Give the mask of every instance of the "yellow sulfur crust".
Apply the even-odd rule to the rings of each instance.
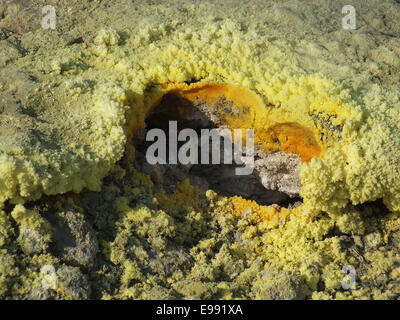
[[[390,210],[400,210],[399,182],[393,179],[398,171],[400,143],[394,116],[384,115],[368,107],[368,100],[363,106],[351,99],[350,89],[346,89],[343,85],[316,74],[306,75],[292,63],[291,57],[266,40],[261,43],[251,34],[242,35],[235,24],[227,23],[217,30],[212,24],[197,32],[179,32],[157,42],[130,50],[128,45],[121,47],[106,40],[117,33],[113,30],[102,30],[83,58],[91,68],[80,72],[79,77],[68,75],[68,70],[50,69],[50,75],[64,83],[67,90],[81,98],[67,102],[60,92],[57,108],[75,110],[68,118],[69,131],[66,135],[57,129],[57,117],[52,112],[56,138],[62,147],[58,153],[50,152],[44,144],[41,154],[36,154],[27,146],[22,154],[2,153],[0,168],[0,193],[2,202],[8,199],[14,202],[39,198],[41,194],[53,194],[71,191],[79,192],[83,187],[98,190],[101,180],[115,161],[121,158],[128,137],[138,128],[143,127],[146,113],[164,94],[172,90],[177,90],[190,99],[197,95],[211,100],[223,94],[232,99],[240,106],[249,108],[248,118],[227,120],[239,128],[253,126],[260,132],[255,135],[268,147],[299,153],[305,162],[301,171],[302,187],[301,194],[305,203],[316,210],[335,211],[350,203],[357,204],[382,198]],[[59,55],[54,57],[56,66],[66,59],[73,65],[77,56],[83,56],[79,49],[67,48],[60,50]],[[200,84],[190,87],[182,83],[192,79],[201,79]],[[94,86],[87,88],[90,79],[96,80]],[[69,134],[78,138],[72,143]],[[83,125],[90,119],[91,126]],[[184,41],[190,35],[192,41]],[[86,107],[82,108],[82,100]]]
[[[400,107],[397,83],[391,87],[362,80],[349,71],[349,82],[333,77],[332,69],[343,75],[349,68],[318,60],[319,73],[307,66],[289,40],[274,39],[260,20],[247,29],[237,21],[215,19],[200,24],[181,27],[176,21],[154,25],[138,17],[124,26],[97,30],[82,44],[51,46],[47,31],[40,30],[27,40],[34,43],[26,56],[10,57],[15,65],[4,67],[2,78],[15,78],[15,88],[2,80],[0,86],[12,95],[16,92],[30,109],[7,113],[0,120],[0,296],[7,295],[6,287],[14,283],[12,293],[19,296],[41,285],[40,267],[65,263],[47,251],[53,230],[39,212],[43,207],[65,212],[64,206],[87,214],[99,230],[99,254],[105,267],[90,276],[99,287],[97,294],[104,298],[152,298],[151,289],[159,284],[173,288],[184,297],[216,297],[203,293],[219,289],[220,298],[241,297],[232,293],[260,285],[251,298],[262,298],[263,272],[270,267],[298,271],[304,279],[308,298],[387,297],[379,292],[364,290],[342,291],[342,265],[361,263],[341,244],[344,237],[335,235],[336,228],[349,237],[382,229],[379,243],[388,243],[391,232],[399,229],[400,195]],[[302,161],[300,174],[302,205],[292,210],[261,205],[238,197],[221,197],[211,190],[202,195],[186,180],[177,185],[177,192],[171,195],[162,190],[155,191],[150,176],[134,171],[132,137],[136,131],[145,127],[145,118],[169,92],[194,102],[199,98],[213,105],[223,95],[241,109],[238,115],[226,114],[224,124],[232,128],[255,128],[255,141],[267,152],[279,150],[298,154]],[[169,244],[190,250],[191,269],[184,274],[179,270],[168,276],[141,268],[155,252],[163,256]],[[376,249],[365,255],[369,264],[364,269],[366,279],[373,278],[379,271],[397,275],[395,250],[380,251]],[[9,244],[13,234],[18,235],[18,243],[26,256],[19,256]],[[310,42],[307,53],[312,62],[319,49]],[[56,291],[63,297],[71,297],[66,288],[58,284]],[[381,199],[385,208],[380,212],[370,203]],[[39,199],[45,205],[35,208],[31,201]],[[40,245],[33,246],[28,237],[35,237]],[[84,201],[91,197],[96,205],[91,207]],[[358,88],[349,84],[356,77]],[[234,281],[225,281],[228,273]],[[99,192],[87,195],[84,190]]]

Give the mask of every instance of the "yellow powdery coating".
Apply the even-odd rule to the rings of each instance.
[[[35,211],[26,209],[23,205],[16,205],[12,212],[11,211],[11,216],[18,225],[22,228],[32,228],[44,233],[48,233],[52,230],[50,224]]]
[[[297,69],[290,56],[267,42],[254,37],[250,34],[243,35],[234,24],[227,23],[219,30],[215,30],[211,24],[190,41],[182,41],[186,36],[180,33],[150,46],[152,51],[139,50],[138,54],[130,58],[129,67],[136,62],[144,69],[133,68],[125,69],[120,66],[119,70],[128,72],[134,80],[136,75],[150,76],[153,83],[180,83],[194,78],[210,82],[214,81],[241,86],[257,92],[264,102],[266,118],[279,123],[293,122],[316,131],[324,132],[328,149],[320,159],[315,158],[308,164],[303,165],[301,176],[303,187],[301,193],[306,205],[317,210],[334,211],[340,210],[350,201],[355,204],[382,198],[392,210],[399,210],[399,182],[393,179],[398,171],[400,143],[397,134],[398,128],[383,121],[369,106],[366,100],[364,106],[352,99],[352,93],[343,86],[318,75],[307,75]],[[115,59],[108,54],[110,61]],[[316,116],[323,120],[315,121]],[[374,123],[373,129],[369,123]],[[370,148],[371,142],[375,148]]]
[[[13,234],[14,232],[10,221],[7,215],[4,211],[0,211],[0,247],[1,247],[9,242],[9,236]]]
[[[77,112],[70,116],[77,121],[67,123],[79,142],[78,146],[71,140],[63,141],[60,134],[54,143],[62,145],[58,151],[50,151],[45,144],[39,154],[34,149],[23,155],[0,154],[0,202],[10,199],[15,202],[38,198],[42,193],[51,194],[73,191],[78,192],[84,187],[98,191],[102,179],[114,163],[122,157],[127,137],[133,130],[144,126],[144,119],[151,101],[157,100],[170,89],[186,81],[199,80],[203,83],[216,82],[246,88],[255,92],[263,103],[263,115],[273,123],[293,123],[313,131],[317,142],[325,144],[327,149],[320,158],[314,158],[308,163],[304,163],[301,172],[302,187],[301,194],[307,207],[335,213],[345,207],[348,202],[356,204],[381,198],[391,210],[400,210],[400,183],[396,178],[400,169],[399,161],[400,140],[395,119],[396,112],[383,114],[384,107],[376,108],[377,99],[367,98],[354,100],[355,93],[343,85],[316,74],[307,74],[297,66],[290,48],[283,49],[252,32],[241,31],[238,25],[228,21],[220,26],[210,22],[199,30],[189,29],[182,31],[170,32],[156,41],[150,42],[133,33],[125,43],[120,43],[117,30],[102,30],[88,49],[68,48],[59,50],[56,57],[69,57],[71,62],[67,68],[59,72],[49,71],[47,80],[69,81],[77,73],[90,84],[90,90],[77,95],[74,105]],[[52,118],[54,132],[64,130],[61,117]],[[60,112],[69,109],[68,101],[60,98],[58,107]],[[82,120],[86,117],[90,123],[83,125]],[[85,107],[78,108],[80,99]],[[79,68],[80,63],[91,67]],[[137,42],[143,46],[129,46]]]
[[[261,98],[252,91],[242,87],[217,83],[208,83],[195,84],[188,86],[184,84],[171,84],[166,86],[166,90],[194,103],[200,99],[207,102],[208,107],[218,109],[222,107],[217,103],[221,97],[233,102],[238,108],[238,110],[218,110],[217,112],[223,117],[223,121],[222,125],[227,126],[232,129],[239,129],[250,128],[254,129],[254,142],[258,149],[262,149],[268,152],[280,150],[289,153],[295,153],[299,155],[303,161],[310,161],[311,158],[321,156],[325,146],[317,142],[315,138],[321,135],[320,129],[314,127],[310,128],[306,128],[295,122],[284,122],[284,117],[280,117],[278,121],[273,121],[267,111]],[[184,109],[179,111],[184,113]]]
[[[399,108],[398,85],[393,83],[390,91],[382,85],[368,86],[368,93],[362,97],[362,89],[355,91],[311,71],[323,67],[325,74],[340,75],[350,81],[360,82],[352,68],[364,76],[375,64],[373,74],[384,83],[397,77],[385,75],[396,62],[384,36],[380,35],[382,46],[373,50],[371,60],[352,65],[351,52],[369,55],[369,51],[348,45],[340,52],[347,36],[368,48],[375,37],[363,28],[349,32],[340,30],[324,35],[331,26],[318,24],[319,35],[309,27],[313,19],[302,19],[289,9],[267,10],[262,2],[262,20],[268,13],[279,18],[291,13],[290,26],[304,30],[298,33],[289,28],[274,27],[257,18],[246,19],[259,26],[255,29],[230,22],[184,23],[180,26],[176,21],[159,24],[157,18],[152,28],[146,19],[132,19],[133,28],[123,19],[114,24],[117,29],[102,30],[92,38],[84,36],[84,43],[48,50],[48,44],[53,42],[56,32],[44,31],[33,36],[44,40],[21,59],[16,55],[5,57],[13,61],[0,71],[18,89],[17,98],[33,94],[35,103],[20,103],[32,107],[29,117],[10,117],[5,120],[13,126],[1,132],[0,147],[0,208],[8,198],[15,204],[38,198],[43,194],[57,194],[69,191],[79,192],[84,188],[100,190],[101,180],[121,157],[133,132],[143,126],[147,111],[169,90],[190,87],[183,82],[197,82],[199,87],[210,83],[250,90],[258,97],[259,104],[248,101],[252,111],[259,110],[258,126],[262,128],[265,121],[281,124],[276,129],[276,137],[285,136],[285,128],[306,128],[312,132],[316,142],[326,148],[302,167],[302,174],[304,204],[289,214],[283,209],[279,221],[275,208],[263,207],[239,198],[220,198],[212,191],[206,192],[211,204],[203,204],[202,212],[196,208],[200,201],[187,182],[181,183],[178,195],[170,196],[162,192],[152,196],[150,178],[136,173],[132,179],[143,183],[140,188],[130,186],[125,180],[117,181],[115,172],[108,178],[114,182],[101,190],[104,200],[95,212],[104,225],[110,216],[118,216],[116,238],[99,234],[103,255],[110,259],[117,270],[103,269],[102,274],[121,280],[120,297],[137,299],[133,284],[145,290],[141,297],[161,297],[149,290],[155,285],[169,283],[186,297],[229,285],[220,281],[218,273],[231,264],[249,263],[249,269],[230,279],[248,288],[259,272],[270,267],[299,271],[316,298],[385,297],[381,290],[358,289],[340,293],[341,265],[358,264],[338,237],[331,234],[337,227],[346,234],[362,234],[370,227],[364,219],[369,216],[364,207],[348,205],[383,198],[387,206],[397,212],[399,207]],[[9,297],[11,281],[23,286],[21,293],[25,294],[41,283],[38,266],[56,265],[51,255],[32,255],[24,240],[16,253],[2,247],[0,253],[0,297]],[[186,282],[178,272],[167,279],[140,271],[138,260],[155,251],[164,254],[168,236],[178,247],[187,239],[201,239],[192,251],[197,263],[188,276],[198,280]],[[374,266],[395,275],[393,253],[369,253],[368,277],[374,282]],[[43,230],[39,215],[18,205],[13,213],[21,230]],[[0,233],[10,244],[12,229],[10,215],[0,214]],[[148,233],[152,252],[131,245]],[[15,69],[20,73],[37,77],[26,86],[10,69]],[[384,230],[398,230],[395,212],[388,220]],[[253,15],[245,4],[235,18]],[[154,209],[136,203],[153,197]],[[34,263],[33,270],[27,278],[24,266]],[[184,222],[171,225],[170,217],[175,215]],[[39,240],[35,233],[27,232],[24,239]],[[297,58],[311,61],[297,69]],[[0,87],[10,94],[14,94],[3,80]],[[128,159],[133,159],[134,149],[128,144]],[[181,11],[173,7],[167,13],[181,15]],[[204,257],[212,251],[219,253],[210,260]],[[375,211],[372,225],[382,220]],[[382,237],[386,243],[391,233],[383,231]],[[322,278],[326,290],[317,293]],[[245,259],[230,256],[237,250]],[[179,240],[180,232],[186,228],[185,238]],[[110,299],[115,292],[111,285],[112,292],[103,294]],[[77,31],[91,29],[77,25]],[[30,44],[28,37],[23,39],[24,46]],[[27,253],[19,256],[21,245]],[[209,4],[202,4],[201,15]],[[372,84],[372,79],[365,76],[364,80]],[[204,220],[209,213],[214,220]],[[348,59],[341,62],[346,50]],[[260,221],[260,216],[267,216],[268,220]],[[100,15],[113,12],[105,9]],[[152,15],[153,7],[145,12]],[[76,197],[78,205],[83,198]],[[95,29],[100,25],[96,18]],[[305,38],[303,31],[311,34]]]
[[[11,213],[11,216],[18,225],[19,227],[19,234],[18,241],[21,247],[25,253],[30,254],[38,253],[42,250],[46,250],[51,239],[52,232],[52,228],[49,222],[42,217],[41,217],[39,213],[33,210],[28,210],[22,205],[16,205],[14,209]]]

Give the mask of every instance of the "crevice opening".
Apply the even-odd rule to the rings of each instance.
[[[199,135],[201,129],[210,129],[223,127],[225,115],[237,115],[239,108],[223,95],[211,106],[207,101],[198,98],[194,102],[187,99],[178,93],[173,91],[164,95],[159,103],[150,110],[145,120],[146,128],[137,131],[131,140],[135,147],[135,157],[134,164],[136,169],[150,176],[155,186],[156,190],[161,188],[168,193],[176,193],[176,184],[188,178],[192,184],[205,191],[211,189],[223,196],[239,196],[245,199],[253,200],[260,205],[273,205],[291,209],[300,205],[302,201],[299,195],[301,184],[298,176],[302,159],[298,155],[281,151],[266,153],[255,144],[255,168],[252,174],[241,176],[235,175],[236,164],[191,164],[185,165],[179,164],[149,164],[146,159],[146,151],[153,141],[146,141],[147,132],[152,129],[162,129],[166,134],[168,151],[169,131],[169,121],[176,121],[178,130],[189,128],[194,129]],[[185,143],[179,141],[178,148]],[[223,140],[221,144],[223,151]],[[169,159],[167,155],[167,163]]]

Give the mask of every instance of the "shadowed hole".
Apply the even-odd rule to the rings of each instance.
[[[161,102],[150,111],[146,119],[146,128],[136,132],[133,138],[133,143],[135,147],[135,166],[137,170],[150,175],[156,189],[162,188],[168,193],[174,193],[178,182],[189,178],[191,183],[205,190],[211,189],[224,196],[239,196],[246,199],[255,201],[261,205],[267,205],[276,204],[282,207],[291,208],[298,206],[302,199],[298,196],[301,185],[298,177],[301,161],[297,155],[280,151],[269,154],[263,152],[255,146],[255,169],[251,175],[236,175],[235,170],[239,166],[235,163],[231,164],[223,164],[223,154],[224,146],[223,139],[221,139],[221,164],[196,164],[192,165],[172,164],[161,164],[151,165],[146,160],[146,151],[153,141],[146,141],[146,133],[152,129],[161,129],[167,134],[167,161],[168,163],[169,131],[169,121],[177,121],[178,132],[183,129],[188,128],[195,129],[199,138],[201,129],[210,129],[220,127],[224,123],[223,114],[236,114],[238,110],[234,103],[223,96],[218,100],[216,106],[210,106],[203,100],[199,99],[194,102],[189,101],[176,93],[168,93],[162,98]],[[186,142],[178,142],[178,148]],[[199,160],[201,150],[199,146]],[[223,113],[217,111],[223,109]]]

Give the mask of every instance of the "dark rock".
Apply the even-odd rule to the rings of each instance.
[[[56,256],[60,257],[65,262],[74,265],[88,267],[93,265],[98,249],[98,243],[95,232],[90,224],[87,220],[84,215],[75,210],[68,210],[64,212],[58,213],[53,217],[50,216],[49,219],[52,223],[54,229],[53,242],[53,247]]]
[[[64,267],[57,270],[57,290],[61,294],[63,299],[67,299],[78,300],[88,299],[90,294],[90,287],[89,282],[86,275],[82,274],[79,268],[75,267]]]

